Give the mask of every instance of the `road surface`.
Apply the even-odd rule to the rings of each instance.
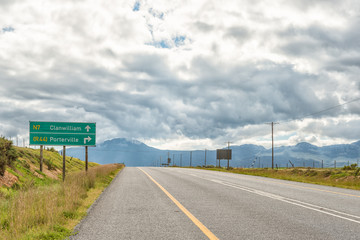
[[[74,230],[79,233],[69,239],[85,240],[92,239],[258,239],[356,239],[360,239],[360,192],[351,190],[244,175],[192,169],[170,168],[152,168],[148,167],[134,168],[126,167],[114,180],[89,211],[88,215]]]

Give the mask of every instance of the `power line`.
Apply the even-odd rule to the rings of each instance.
[[[301,117],[293,119],[286,121],[283,122],[290,122],[299,120],[303,120],[305,118],[312,116],[318,115],[325,112],[341,107],[354,102],[359,101],[360,101],[360,98],[355,98],[357,99],[354,99],[350,101],[340,104],[330,107],[320,111],[305,115]]]

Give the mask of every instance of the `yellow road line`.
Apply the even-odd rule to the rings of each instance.
[[[218,240],[218,238],[205,226],[194,216],[179,202],[163,187],[146,172],[143,169],[139,168],[139,170],[140,170],[145,174],[170,198],[179,208],[200,230],[211,240]]]

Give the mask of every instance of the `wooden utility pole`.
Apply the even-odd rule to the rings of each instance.
[[[206,167],[206,148],[205,151],[205,160],[204,167]]]
[[[267,123],[271,125],[272,133],[272,169],[274,169],[274,124],[280,124],[278,123],[270,122],[272,123]]]
[[[180,155],[180,167],[182,167],[182,152]]]
[[[190,151],[190,168],[192,165],[192,151]]]
[[[274,142],[273,131],[274,127],[273,129],[274,124],[273,121],[271,125],[272,127],[272,169],[274,169]]]
[[[174,153],[173,155],[173,160],[172,158],[173,163],[173,167],[175,164]]]
[[[261,161],[260,157],[258,157],[259,161],[259,169],[261,166]]]
[[[40,172],[44,171],[43,170],[43,145],[40,145]]]

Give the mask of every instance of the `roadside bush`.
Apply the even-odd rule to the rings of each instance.
[[[302,175],[303,171],[301,169],[295,168],[291,170],[291,173],[297,175]]]
[[[24,168],[29,169],[30,169],[30,165],[27,161],[23,160],[19,160],[20,163]]]
[[[312,177],[317,175],[318,174],[317,171],[309,169],[308,168],[305,172],[305,176],[307,176]]]
[[[18,156],[17,152],[13,146],[11,141],[6,140],[4,137],[1,137],[0,140],[0,175],[3,176],[5,172],[6,166],[7,166],[11,167],[14,161],[16,161]]]
[[[0,176],[3,176],[5,172],[6,165],[6,161],[5,157],[1,152],[0,159]]]
[[[48,168],[48,170],[55,170],[56,168],[52,160],[44,159],[45,166],[46,164]]]
[[[332,171],[330,170],[328,171],[324,171],[323,174],[324,177],[328,177],[332,175]]]
[[[352,164],[349,166],[346,165],[341,169],[346,170],[355,170],[357,168],[357,164]]]
[[[57,152],[55,148],[53,147],[49,148],[47,148],[47,150],[53,152]]]
[[[357,169],[354,174],[356,178],[358,176],[360,172],[360,168],[357,168]]]

